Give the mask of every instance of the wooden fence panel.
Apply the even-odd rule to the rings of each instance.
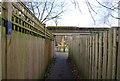
[[[50,50],[53,50],[52,45],[53,36],[38,20],[27,8],[22,2],[17,3],[15,2],[7,3],[9,2],[3,2],[3,5],[5,9],[2,13],[2,24],[5,25],[7,29],[5,29],[5,27],[0,27],[0,51],[2,51],[2,53],[0,53],[0,55],[2,54],[2,63],[2,79],[38,79],[43,78],[45,71],[49,62],[52,58],[52,51]],[[12,30],[12,32],[7,30],[9,29],[7,27],[12,27],[9,30]],[[6,25],[8,25],[7,23],[9,22],[9,26]],[[45,51],[48,51],[46,54]],[[1,8],[3,8],[2,6]],[[1,47],[2,45],[2,49]],[[1,66],[0,68],[1,70]]]
[[[75,39],[71,41],[71,45],[73,48],[70,48],[70,53],[74,58],[76,64],[79,65],[79,68],[78,68],[82,77],[82,79],[89,79],[87,78],[92,79],[119,79],[119,39],[120,41],[119,36],[120,36],[119,34],[119,30],[120,32],[119,28],[115,28],[115,27],[113,28],[109,28],[111,29],[101,32],[100,32],[97,34],[94,33],[94,35],[92,34],[85,36],[80,36],[80,39],[76,39]],[[78,49],[74,49],[77,48],[79,48],[79,52]],[[79,44],[77,41],[79,40]],[[80,47],[79,45],[80,43]],[[84,65],[83,63],[84,61]]]
[[[45,72],[46,66],[47,68],[48,62],[52,57],[52,53],[51,49],[52,45],[51,41],[50,41],[46,39],[47,41],[43,40],[45,39],[35,37],[33,36],[23,34],[16,31],[13,31],[12,33],[12,37],[9,42],[7,46],[7,79],[35,79],[42,78]],[[46,42],[46,49],[45,46],[44,48]],[[48,51],[46,54],[45,51]],[[50,47],[47,46],[48,44]]]

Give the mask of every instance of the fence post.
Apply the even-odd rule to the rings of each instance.
[[[5,58],[3,58],[5,61],[5,65],[4,63],[5,67],[5,79],[7,79],[7,66],[6,66],[8,62],[7,63],[7,58],[8,56],[9,58],[8,53],[10,53],[10,49],[9,45],[11,41],[12,25],[12,2],[4,2],[4,5],[6,9],[5,12],[5,22],[6,20],[5,24],[6,28],[6,32],[8,35],[6,37],[6,49],[7,51],[5,53]],[[9,47],[9,48],[8,49],[8,47]],[[8,52],[8,50],[9,50],[9,51]]]

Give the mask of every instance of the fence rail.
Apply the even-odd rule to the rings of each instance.
[[[78,67],[78,69],[82,78],[85,79],[120,79],[120,50],[120,32],[120,28],[114,27],[113,27],[108,30],[103,31],[99,33],[84,36],[80,36],[74,39],[70,42],[69,49],[69,57],[72,58]]]
[[[10,20],[8,20],[12,22],[12,28],[10,29],[14,30],[24,33],[30,34],[36,36],[40,37],[40,36],[44,38],[53,39],[53,35],[52,34],[49,30],[45,28],[44,24],[41,23],[29,9],[21,2],[13,2],[9,3],[9,6],[11,6],[9,9],[8,15],[10,16],[5,16],[7,15],[6,11],[8,6],[7,2],[5,3],[6,2],[1,2],[2,12],[1,19],[2,17],[2,25],[6,27],[8,22],[7,19],[8,21],[7,17],[10,17]]]

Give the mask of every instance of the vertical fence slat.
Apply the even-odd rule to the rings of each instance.
[[[98,34],[96,34],[95,37],[95,77],[93,78],[97,79],[98,71]]]
[[[102,33],[100,33],[99,36],[99,60],[98,73],[98,79],[101,79],[102,69]]]
[[[113,50],[112,45],[113,47],[113,40],[112,42],[113,38],[113,32],[111,28],[108,32],[108,60],[107,73],[107,79],[112,79],[112,60],[113,54]]]
[[[92,79],[94,79],[94,71],[95,73],[94,68],[95,70],[94,65],[94,61],[95,63],[94,58],[94,48],[95,50],[94,45],[94,34],[92,37]]]
[[[92,37],[90,36],[90,71],[89,69],[90,73],[90,79],[92,79],[92,61],[91,60],[92,60],[91,56],[92,58],[91,53],[92,55]]]
[[[113,57],[112,61],[113,59],[112,64],[112,79],[115,79],[116,75],[116,63],[117,59],[116,61],[117,57],[117,28],[113,28]]]
[[[87,36],[86,41],[86,50],[87,54],[86,52],[87,60],[87,64],[86,69],[87,67],[86,76],[87,74],[87,79],[89,79],[89,74],[88,76],[89,72],[89,38]]]
[[[118,39],[117,37],[118,41],[118,48],[117,53],[118,51],[117,56],[117,77],[116,77],[119,81],[120,79],[120,29],[119,27],[117,34],[118,32]]]
[[[108,45],[107,47],[108,43],[108,35],[107,37],[108,31],[105,31],[103,34],[103,64],[102,69],[103,67],[102,74],[102,79],[106,79],[107,71],[107,56],[108,50],[107,52],[108,48]]]
[[[91,37],[89,35],[89,79],[91,79],[91,60],[90,62],[91,59],[91,55],[90,57],[91,51]]]
[[[87,54],[88,58],[88,80],[89,78],[89,74],[90,70],[89,72],[90,65],[89,67],[89,59],[90,61],[89,56],[90,49],[89,51],[90,47],[89,40],[90,42],[89,37],[87,37],[88,41],[87,39],[88,45],[88,50]]]

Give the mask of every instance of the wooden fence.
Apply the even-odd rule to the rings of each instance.
[[[49,63],[53,56],[53,35],[46,29],[44,25],[40,23],[40,22],[25,5],[21,2],[1,2],[0,4],[1,4],[0,6],[2,10],[1,15],[0,13],[1,23],[2,23],[0,26],[0,54],[2,58],[2,64],[1,63],[0,65],[2,65],[2,74],[2,79],[39,79],[43,78],[44,74]],[[1,70],[1,67],[0,68]]]
[[[74,39],[70,42],[69,49],[69,57],[75,62],[78,67],[78,69],[82,79],[120,79],[120,44],[120,28],[114,27],[107,30],[103,31],[99,33],[96,33],[84,36],[80,36],[74,37]]]

